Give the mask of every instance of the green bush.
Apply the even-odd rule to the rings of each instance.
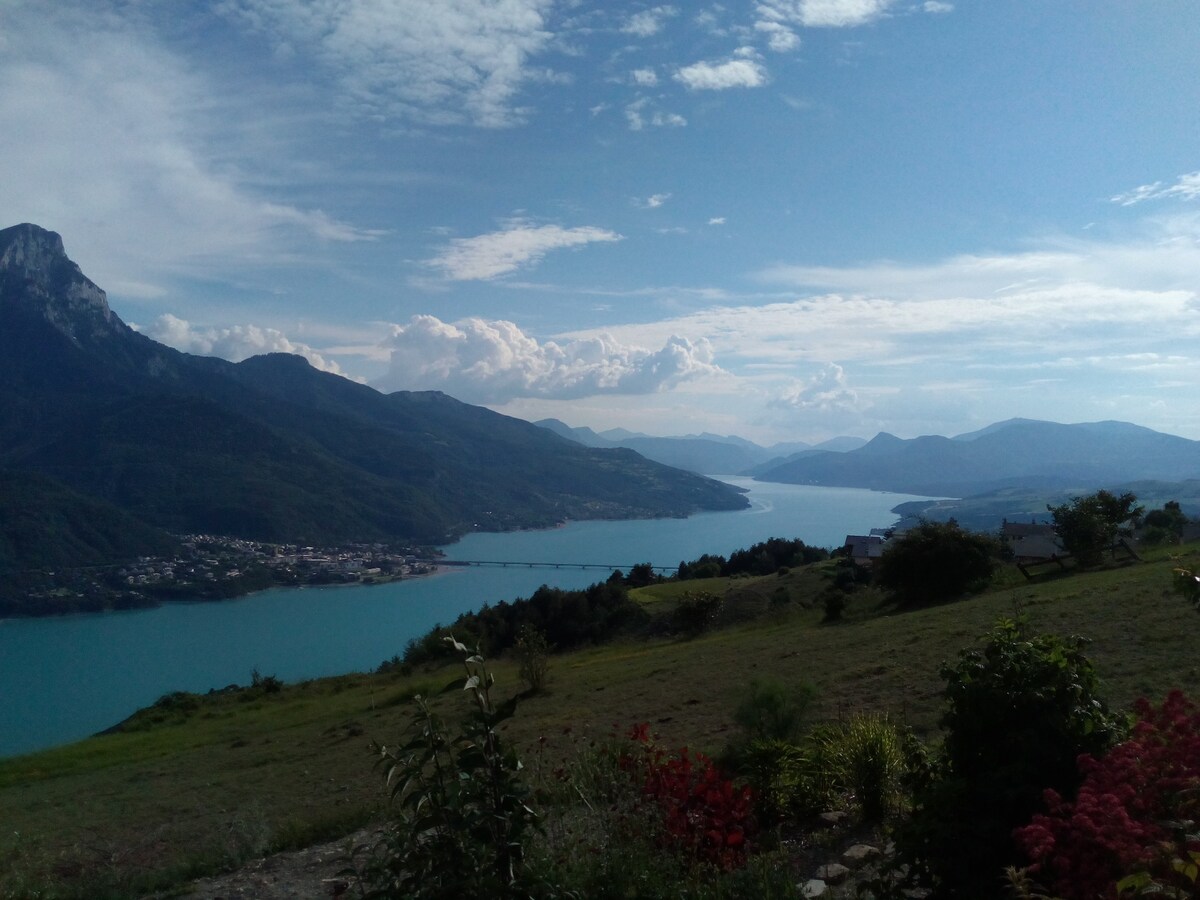
[[[1100,756],[1123,732],[1123,720],[1107,711],[1092,666],[1082,652],[1082,639],[1029,634],[1022,620],[1002,620],[980,646],[963,652],[956,663],[942,665],[947,707],[941,721],[946,736],[932,776],[914,798],[915,812],[897,835],[897,847],[913,878],[934,891],[933,897],[985,900],[1002,896],[1003,868],[1020,861],[1012,831],[1029,820],[1040,806],[1045,788],[1071,798],[1080,782],[1075,760],[1082,752]]]
[[[548,678],[550,649],[544,633],[539,629],[530,625],[525,625],[520,629],[515,647],[519,666],[519,676],[531,692],[538,693],[545,689]]]
[[[809,684],[802,682],[788,685],[774,679],[752,678],[746,693],[734,712],[734,721],[741,727],[746,744],[758,741],[773,741],[792,742],[799,736],[804,718],[815,696],[815,689]]]

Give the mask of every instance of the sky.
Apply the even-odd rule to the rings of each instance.
[[[235,360],[279,350],[383,390],[435,390],[515,416],[658,434],[733,433],[765,444],[846,436],[958,434],[1014,416],[1069,422],[1119,419],[1200,440],[1200,5],[1190,0],[732,0],[719,3],[533,0],[0,0],[0,227],[29,221],[53,230],[124,321],[177,349]]]

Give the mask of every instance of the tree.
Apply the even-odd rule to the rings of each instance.
[[[1065,548],[1075,559],[1079,566],[1085,568],[1097,566],[1102,562],[1104,551],[1111,547],[1122,529],[1141,514],[1143,508],[1136,505],[1136,495],[1128,492],[1117,496],[1106,490],[1101,490],[1094,494],[1073,498],[1070,503],[1059,506],[1047,506],[1048,511],[1052,514],[1056,531]]]
[[[877,583],[891,592],[902,605],[920,605],[950,601],[967,593],[980,590],[988,584],[1000,552],[999,543],[989,536],[964,530],[952,521],[946,523],[923,521],[916,527],[889,542],[882,556],[877,574]]]
[[[1163,508],[1146,513],[1142,520],[1145,530],[1138,538],[1144,543],[1149,544],[1179,543],[1185,526],[1189,520],[1182,510],[1178,501],[1171,500],[1165,503]]]

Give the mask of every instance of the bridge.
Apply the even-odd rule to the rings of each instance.
[[[627,572],[636,565],[645,565],[644,563],[630,564],[613,564],[562,562],[512,561],[488,560],[454,560],[440,559],[432,561],[434,565],[464,567],[474,566],[481,567],[510,567],[597,570],[613,571],[618,570]],[[678,565],[670,566],[649,565],[652,571],[662,574],[670,574],[678,571]]]

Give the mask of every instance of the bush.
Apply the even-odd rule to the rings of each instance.
[[[940,722],[946,734],[933,777],[914,799],[916,807],[910,820],[897,834],[897,847],[915,879],[934,889],[936,897],[982,899],[1000,896],[1002,870],[1021,858],[1011,834],[1038,810],[1045,787],[1065,797],[1073,796],[1080,779],[1075,762],[1081,753],[1102,754],[1122,732],[1123,721],[1110,713],[1100,695],[1093,668],[1082,652],[1082,639],[1028,634],[1022,620],[1004,620],[989,634],[983,647],[962,652],[956,664],[941,667],[948,707]]]
[[[723,606],[723,598],[708,592],[694,592],[690,591],[683,594],[674,612],[673,621],[676,630],[687,636],[694,637],[706,631],[715,621]]]
[[[545,636],[539,629],[527,625],[522,627],[516,642],[516,651],[519,664],[519,676],[531,692],[536,693],[543,691],[548,678],[550,649]]]
[[[752,678],[744,697],[734,712],[734,721],[742,728],[745,743],[749,744],[758,741],[794,741],[798,736],[806,713],[815,695],[815,689],[809,684],[801,682],[790,686],[776,680]]]
[[[649,726],[642,723],[629,731],[635,746],[622,758],[622,767],[641,783],[642,794],[659,813],[662,844],[690,860],[709,864],[726,871],[741,867],[747,859],[748,839],[755,829],[751,790],[747,787],[737,788],[707,756],[682,748],[674,753],[667,753],[649,740]]]

